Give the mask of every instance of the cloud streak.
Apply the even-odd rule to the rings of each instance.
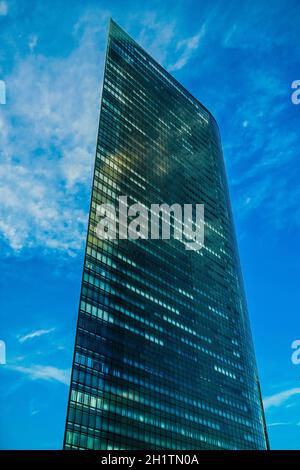
[[[69,385],[70,377],[70,369],[61,369],[56,367],[50,366],[37,365],[33,365],[29,367],[17,366],[10,366],[9,369],[23,374],[33,380],[40,380],[53,381],[61,383],[65,385]]]
[[[52,328],[48,329],[43,329],[37,330],[22,336],[18,336],[20,337],[18,339],[20,343],[23,343],[31,339],[46,335],[56,330],[54,329],[56,328]]]
[[[300,394],[300,388],[295,387],[278,393],[267,397],[263,400],[264,406],[266,410],[271,408],[274,407],[278,407],[280,406],[292,397]]]
[[[1,201],[0,218],[0,238],[12,250],[18,252],[24,249],[40,248],[42,251],[59,250],[68,255],[74,255],[83,245],[85,236],[87,217],[87,191],[89,187],[95,150],[100,99],[100,71],[103,59],[105,31],[107,20],[105,16],[99,19],[98,29],[93,28],[92,24],[79,27],[73,33],[78,45],[68,56],[60,58],[47,58],[40,54],[31,54],[17,61],[11,76],[6,79],[10,90],[9,99],[4,111],[0,117],[1,145],[0,152],[0,197]],[[97,40],[101,30],[100,51]]]
[[[8,6],[7,2],[3,0],[4,1],[0,1],[0,16],[6,16],[8,12]]]
[[[189,38],[183,39],[178,42],[175,50],[181,54],[179,56],[174,63],[168,66],[168,71],[172,72],[180,70],[188,63],[191,58],[193,53],[198,49],[201,40],[205,35],[206,31],[206,27],[207,26],[203,25],[199,32],[195,35]]]

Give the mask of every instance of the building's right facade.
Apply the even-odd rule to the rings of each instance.
[[[80,301],[64,447],[70,449],[266,449],[268,445],[263,409],[231,211],[218,127],[210,113],[116,24],[111,21],[108,41],[88,232]],[[95,230],[98,222],[97,205],[104,203],[115,204],[120,195],[127,196],[129,204],[204,204],[205,235],[203,248],[198,251],[188,250],[179,240],[104,240],[98,238]]]

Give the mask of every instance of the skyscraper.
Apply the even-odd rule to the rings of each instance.
[[[68,449],[266,449],[268,445],[258,378],[232,218],[218,127],[211,113],[121,29],[111,20],[108,39],[100,119],[76,338],[64,446]],[[100,204],[117,204],[118,196],[126,196],[129,204],[204,204],[204,247],[200,250],[190,250],[178,239],[101,239],[96,235]]]

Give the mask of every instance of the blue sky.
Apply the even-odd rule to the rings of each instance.
[[[1,319],[0,338],[7,343],[7,365],[0,365],[0,449],[61,449],[80,285],[90,188],[98,119],[107,25],[110,15],[214,114],[220,126],[259,370],[271,445],[275,449],[300,449],[300,367],[291,363],[291,342],[300,338],[299,303],[300,258],[299,241],[300,221],[299,150],[300,107],[291,103],[291,83],[300,77],[300,51],[299,47],[300,1],[226,1],[116,1],[0,0],[0,79],[5,81],[7,89],[7,105],[0,105],[0,252],[1,260],[0,305]]]

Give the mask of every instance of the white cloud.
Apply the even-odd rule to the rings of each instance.
[[[169,18],[165,21],[165,13],[148,11],[143,14],[131,15],[131,22],[137,22],[141,25],[139,34],[137,38],[138,43],[148,52],[161,64],[170,72],[182,69],[192,57],[194,51],[198,49],[200,41],[205,35],[206,31],[206,25],[203,25],[198,33],[190,37],[177,40],[183,35],[178,22]],[[130,31],[130,26],[127,30]]]
[[[25,335],[19,336],[18,340],[19,340],[20,343],[23,343],[29,340],[30,339],[46,335],[56,330],[54,329],[56,328],[52,328],[45,330],[46,329],[42,329],[34,331]]]
[[[300,388],[292,388],[267,397],[263,400],[265,409],[268,409],[272,407],[277,407],[281,405],[285,402],[290,398],[296,395],[300,394]]]
[[[108,16],[104,15],[102,19],[97,16],[97,29],[87,19],[74,29],[75,38],[79,45],[69,56],[59,59],[38,55],[19,60],[7,82],[9,86],[9,100],[0,119],[1,138],[0,155],[0,235],[12,250],[18,251],[28,248],[38,248],[43,251],[52,250],[60,250],[69,255],[75,254],[83,245],[86,230],[88,197],[87,192],[90,186],[91,172],[95,153],[100,101],[101,77],[100,73],[104,58],[104,43]],[[37,38],[30,44],[34,48]]]
[[[38,41],[38,36],[36,35],[31,35],[29,39],[28,46],[31,51],[34,51],[35,47],[36,48]]]
[[[7,15],[8,11],[8,6],[6,1],[0,1],[0,16],[4,16]]]
[[[157,60],[160,64],[164,64],[167,60],[168,54],[173,45],[173,41],[176,36],[176,22],[171,20],[165,21],[162,19],[163,15],[161,15],[156,12],[148,11],[141,16],[140,14],[132,16],[132,21],[134,22],[138,21],[141,26],[139,34],[137,38],[138,43]]]
[[[274,427],[281,426],[289,425],[292,423],[284,422],[273,422],[275,423],[271,423],[266,426],[270,427]]]
[[[168,71],[176,71],[182,69],[188,62],[192,56],[193,52],[198,49],[200,41],[204,36],[206,31],[205,25],[203,25],[199,32],[195,35],[189,38],[184,39],[179,41],[177,44],[176,50],[180,52],[180,54],[175,63],[168,66]]]
[[[70,369],[61,369],[51,366],[34,365],[29,367],[17,366],[10,366],[10,369],[21,373],[27,375],[30,379],[35,380],[39,380],[56,381],[64,384],[69,386],[70,374]]]

